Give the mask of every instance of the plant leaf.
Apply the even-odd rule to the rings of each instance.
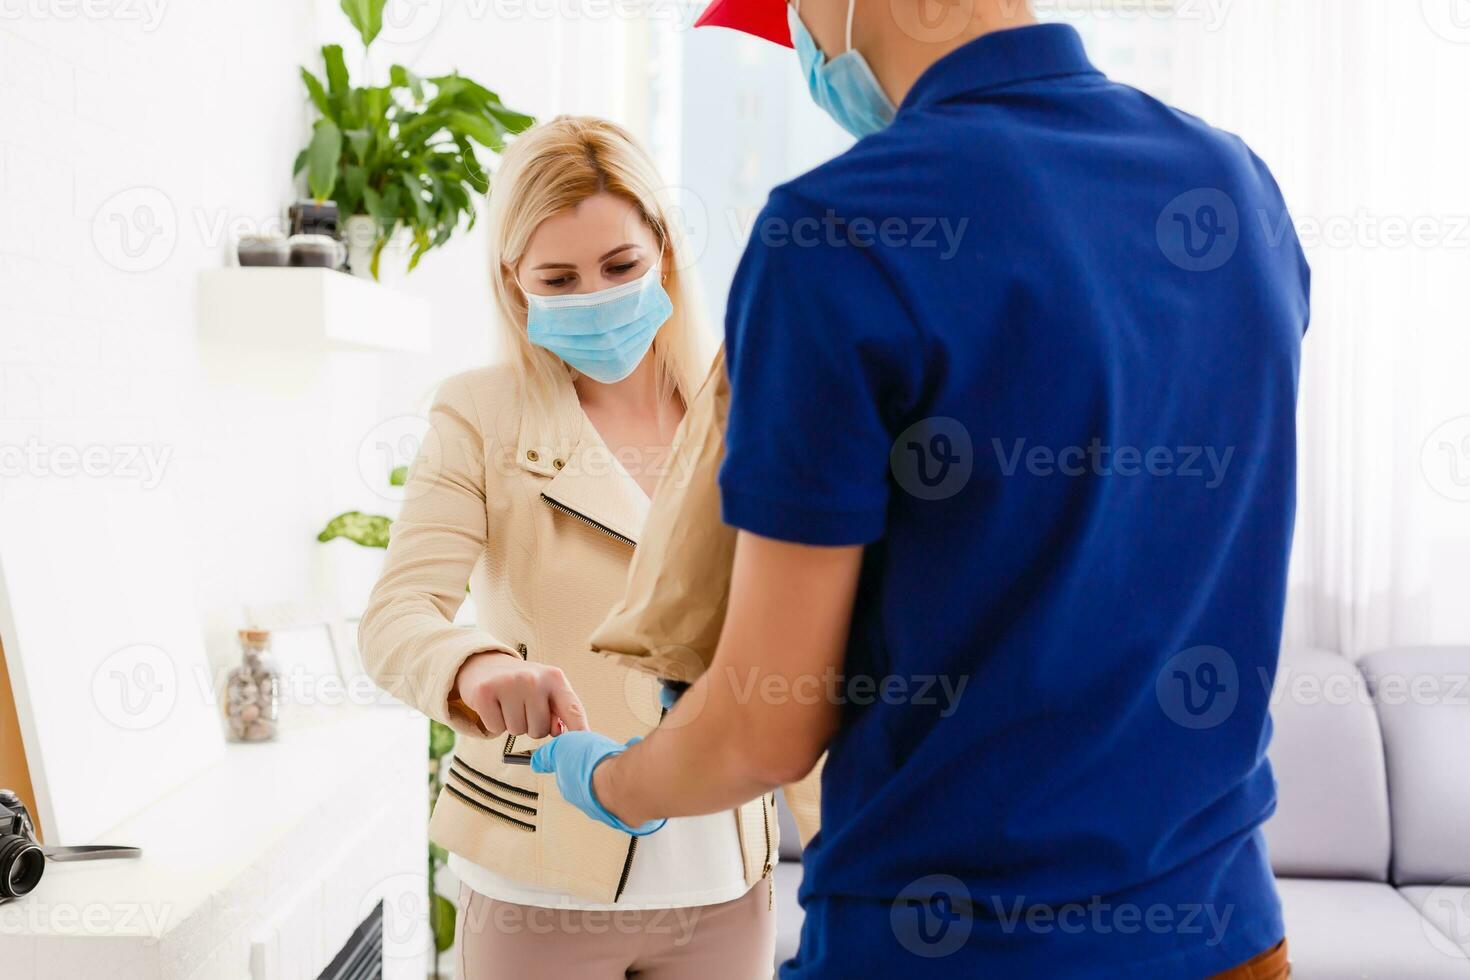
[[[389,528],[392,520],[386,516],[366,514],[356,511],[348,511],[333,517],[318,535],[317,540],[324,543],[339,538],[344,538],[364,547],[375,548],[387,548],[389,540]]]
[[[358,32],[366,49],[381,31],[383,10],[387,0],[341,0],[341,8]]]
[[[307,149],[307,181],[310,192],[315,200],[319,202],[327,200],[335,187],[338,175],[338,167],[342,146],[342,134],[334,122],[325,118],[316,122],[312,139]]]
[[[404,66],[395,64],[390,67],[390,81],[392,86],[400,88],[408,88],[415,100],[422,101],[425,97],[425,91],[422,78]]]
[[[304,84],[307,89],[312,101],[320,113],[324,116],[332,116],[332,111],[329,104],[328,96],[321,82],[315,75],[305,68],[301,68],[300,72]]]
[[[502,131],[497,123],[485,117],[476,115],[466,111],[457,109],[446,112],[446,121],[455,131],[463,134],[495,152],[500,152],[504,146]]]
[[[346,94],[349,88],[349,76],[343,55],[343,51],[340,45],[327,45],[322,48],[322,52],[327,71],[328,89],[333,96],[340,97]]]
[[[342,215],[349,216],[362,212],[362,203],[366,187],[366,173],[362,167],[355,165],[345,165],[342,169],[342,179],[336,195],[336,201]]]
[[[405,190],[413,208],[415,223],[420,226],[427,225],[431,219],[427,204],[424,198],[424,188],[418,178],[407,173],[401,173],[400,178],[401,184]]]
[[[508,108],[502,104],[497,100],[487,106],[487,110],[512,134],[519,134],[534,125],[536,121],[534,117]]]
[[[456,908],[453,903],[442,895],[435,893],[433,897],[433,928],[436,951],[442,953],[447,951],[453,946],[456,926]]]
[[[344,134],[355,158],[360,163],[366,161],[369,153],[373,134],[368,130],[363,128],[345,130]]]
[[[430,758],[436,760],[440,759],[449,753],[455,745],[456,733],[449,727],[431,719],[430,724],[430,737],[429,748]]]
[[[409,469],[407,465],[401,465],[394,468],[390,473],[389,482],[391,486],[397,487],[401,487],[406,485]]]

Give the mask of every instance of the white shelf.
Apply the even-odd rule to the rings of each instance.
[[[425,976],[428,928],[425,916],[427,804],[423,783],[429,725],[422,716],[403,707],[343,707],[318,724],[284,727],[278,742],[228,745],[222,761],[98,838],[98,842],[141,846],[142,858],[48,865],[34,893],[0,908],[0,975],[7,980],[74,980],[79,977],[147,977],[151,980],[217,980],[224,977],[266,980],[317,975],[379,898],[385,901],[386,977],[420,980]]]
[[[223,344],[324,351],[379,351],[425,353],[431,349],[430,304],[388,286],[332,270],[308,268],[233,267],[203,271],[200,276],[197,308],[202,339]]]

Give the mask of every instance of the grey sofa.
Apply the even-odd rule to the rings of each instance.
[[[1407,648],[1373,654],[1356,663],[1319,649],[1284,652],[1273,696],[1271,758],[1278,783],[1279,809],[1265,829],[1284,908],[1295,980],[1470,980],[1470,648]],[[791,956],[797,948],[802,914],[795,898],[801,875],[800,849],[794,827],[783,810],[781,861],[775,872],[778,927],[777,962]]]

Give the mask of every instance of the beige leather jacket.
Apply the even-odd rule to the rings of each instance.
[[[546,417],[523,413],[516,372],[508,364],[466,372],[443,383],[431,412],[429,433],[408,478],[402,512],[393,525],[384,569],[362,621],[359,639],[364,665],[380,687],[457,731],[458,741],[429,828],[431,840],[477,864],[535,887],[567,892],[602,902],[617,901],[636,857],[636,839],[592,821],[560,797],[552,777],[506,761],[508,755],[525,756],[541,742],[509,735],[486,738],[470,718],[447,701],[460,665],[475,652],[499,650],[560,667],[585,705],[592,728],[620,741],[650,732],[661,716],[656,679],[589,651],[587,638],[623,593],[628,567],[648,510],[648,499],[611,454],[584,413],[568,378]],[[772,798],[766,795],[735,811],[748,885],[768,875],[777,854],[778,834]],[[451,623],[466,594],[466,582],[477,613],[475,629]]]

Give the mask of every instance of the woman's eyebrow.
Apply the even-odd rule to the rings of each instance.
[[[634,243],[625,243],[612,249],[604,254],[599,258],[599,262],[605,261],[617,254],[625,250],[639,247]]]
[[[567,269],[575,271],[577,267],[574,263],[558,262],[539,264],[533,267],[533,271],[549,269]],[[624,243],[606,252],[597,261],[603,262],[623,251],[639,247],[636,243]]]

